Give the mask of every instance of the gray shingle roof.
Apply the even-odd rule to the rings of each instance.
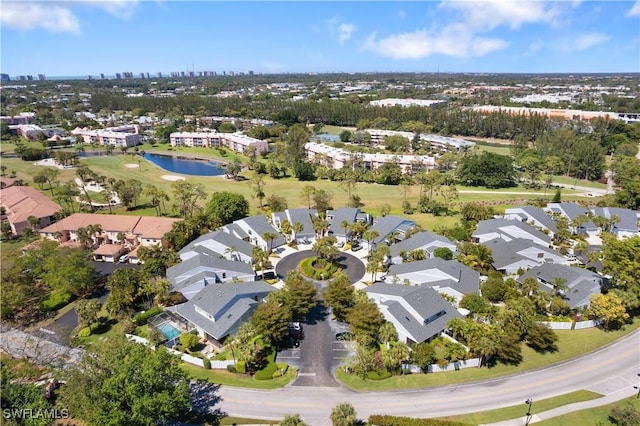
[[[236,223],[226,224],[222,229],[222,230],[239,238],[244,240],[249,238],[248,234]]]
[[[590,295],[600,293],[603,280],[601,276],[585,269],[556,264],[545,264],[533,268],[518,279],[518,282],[522,284],[527,278],[532,277],[538,280],[540,289],[546,292],[553,292],[553,284],[556,278],[561,278],[565,279],[569,290],[565,292],[564,297],[571,308],[579,307],[588,304]]]
[[[315,236],[315,231],[313,228],[313,224],[311,216],[317,216],[317,209],[298,208],[293,209],[288,209],[286,212],[290,222],[292,225],[297,222],[301,222],[304,227],[302,232],[297,235],[298,238],[306,236],[311,237]]]
[[[475,237],[492,233],[505,234],[509,235],[510,238],[515,238],[515,236],[505,231],[508,227],[515,227],[524,232],[547,243],[550,243],[550,238],[549,236],[527,224],[517,220],[499,219],[490,219],[479,222],[476,231],[472,234]]]
[[[189,275],[193,275],[203,271],[210,271],[212,277],[218,271],[227,271],[233,273],[250,274],[254,274],[253,268],[248,264],[241,262],[232,261],[202,254],[181,262],[167,269],[167,277],[172,286],[180,286],[181,282],[187,279]]]
[[[239,222],[243,221],[261,237],[267,232],[271,232],[276,234],[277,238],[273,241],[272,246],[277,248],[285,243],[284,239],[278,230],[270,224],[266,217],[262,215],[256,215],[254,216],[248,217],[235,222]]]
[[[215,241],[228,248],[234,247],[238,252],[248,256],[252,256],[253,245],[232,235],[232,234],[220,231],[215,231],[204,235],[195,240],[183,248],[179,253],[181,255],[195,250],[196,246],[206,246],[206,242],[211,240]],[[220,255],[226,255],[222,249],[222,253],[217,253]]]
[[[448,323],[451,319],[461,317],[457,310],[433,289],[429,287],[419,286],[409,286],[377,283],[366,289],[367,293],[387,294],[401,297],[405,303],[418,313],[421,318],[416,318],[402,303],[395,301],[383,302],[388,312],[409,334],[411,339],[417,342],[425,341],[445,330]],[[435,316],[430,321],[425,324],[425,320]]]
[[[554,220],[546,214],[544,210],[540,208],[533,206],[528,205],[524,206],[520,206],[516,208],[523,210],[528,215],[536,220],[542,224],[551,231],[555,233],[556,229],[556,224]]]
[[[482,243],[484,245],[492,250],[493,265],[496,269],[500,270],[518,261],[525,260],[530,261],[532,260],[517,253],[533,246],[538,252],[550,255],[562,256],[559,253],[550,248],[541,246],[534,243],[532,241],[520,238],[517,238],[510,241],[506,241],[501,239],[495,239]],[[544,263],[544,257],[543,259],[535,263]]]
[[[236,329],[240,323],[248,319],[253,310],[267,295],[276,289],[262,281],[234,284],[215,284],[207,286],[188,302],[175,307],[171,310],[177,313],[218,340],[222,339]],[[215,321],[212,321],[196,311],[195,306],[215,317]]]
[[[399,256],[401,251],[407,252],[430,245],[437,247],[440,246],[445,247],[450,245],[455,247],[455,244],[445,237],[428,231],[421,231],[400,242],[390,246],[390,254],[391,258]]]
[[[597,207],[591,209],[594,215],[604,217],[610,220],[615,214],[621,219],[614,224],[614,231],[619,231],[638,232],[638,217],[636,212],[628,209],[612,207],[607,207],[601,208]]]
[[[385,240],[396,229],[405,231],[414,227],[415,227],[415,222],[400,216],[388,215],[383,217],[379,217],[374,220],[374,223],[370,229],[375,230],[379,233],[379,237],[374,240],[373,243],[375,245],[379,244]]]
[[[415,274],[418,281],[414,284],[445,287],[450,287],[464,294],[478,292],[480,274],[476,271],[454,260],[446,260],[439,258],[432,258],[428,259],[395,265],[390,266],[387,275],[388,277],[396,275]],[[428,274],[428,270],[435,270],[442,271],[448,278]],[[420,272],[426,272],[421,275]]]
[[[354,223],[359,212],[359,209],[355,208],[347,207],[342,207],[335,210],[331,210],[327,212],[327,216],[332,218],[329,229],[330,234],[335,235],[342,236],[346,236],[344,228],[341,227],[341,223],[344,219],[350,223]],[[350,231],[347,229],[347,235]]]

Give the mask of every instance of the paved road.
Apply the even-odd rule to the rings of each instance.
[[[576,359],[553,366],[517,375],[478,382],[411,391],[357,393],[341,387],[304,387],[292,386],[272,391],[266,391],[221,387],[219,408],[230,415],[271,420],[282,419],[285,414],[298,413],[311,426],[330,424],[329,419],[331,409],[340,402],[348,402],[354,405],[360,419],[367,419],[370,414],[386,414],[416,417],[437,417],[485,410],[522,404],[528,398],[538,400],[585,389],[620,399],[632,395],[637,391],[632,387],[637,384],[637,375],[640,371],[640,331],[636,331],[612,345]]]

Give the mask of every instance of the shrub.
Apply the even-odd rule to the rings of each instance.
[[[136,326],[133,321],[129,319],[125,319],[120,323],[120,327],[124,333],[131,334],[135,332],[136,330]]]
[[[282,376],[282,374],[280,370],[276,369],[273,373],[272,375],[272,379],[274,379]]]
[[[142,313],[137,314],[133,318],[134,323],[139,326],[144,325],[146,324],[148,320],[154,316],[155,316],[162,312],[161,308],[157,306],[155,306]]]
[[[389,372],[385,370],[375,370],[367,373],[367,378],[373,380],[383,380],[388,378],[392,376],[393,375]]]
[[[90,327],[84,327],[79,331],[78,336],[79,337],[83,338],[88,337],[91,335],[91,331]]]
[[[74,298],[74,294],[64,291],[66,292],[55,292],[50,295],[41,302],[39,307],[41,311],[46,312],[54,311],[59,309],[65,306],[71,302]]]
[[[211,360],[210,362],[209,358],[204,357],[203,360],[203,365],[204,369],[208,369],[207,370],[211,369]]]
[[[228,364],[226,368],[228,372],[235,373],[237,372],[236,367],[235,365],[230,364],[229,366]],[[210,366],[210,363],[209,364]]]
[[[196,347],[199,343],[199,336],[191,333],[184,333],[180,335],[180,342],[183,347],[188,351],[190,351]]]
[[[235,365],[235,368],[238,373],[246,374],[246,362],[244,361],[237,361]]]
[[[465,423],[445,420],[433,419],[424,419],[386,415],[370,415],[367,423],[378,426],[469,426]]]
[[[289,367],[290,366],[286,363],[276,363],[278,369],[280,370],[284,370],[284,372],[283,374],[287,372]]]

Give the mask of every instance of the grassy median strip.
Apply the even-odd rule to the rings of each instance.
[[[336,378],[346,386],[353,390],[360,391],[379,391],[403,389],[410,389],[439,386],[488,379],[511,374],[517,374],[529,370],[555,364],[582,355],[611,343],[640,327],[640,319],[636,318],[632,324],[625,325],[622,329],[608,332],[595,328],[580,330],[555,330],[559,338],[557,345],[559,350],[553,353],[540,354],[523,344],[522,348],[523,362],[517,366],[510,366],[499,364],[491,368],[469,368],[450,372],[427,374],[413,374],[402,376],[396,376],[383,380],[363,380],[356,376],[345,373],[343,368],[336,369]]]
[[[221,385],[268,390],[281,388],[291,381],[296,377],[297,371],[295,368],[290,368],[284,376],[269,380],[256,380],[251,376],[228,372],[224,370],[208,370],[185,363],[183,363],[182,367],[192,379],[206,380],[217,385]]]
[[[447,417],[443,419],[460,422],[468,424],[484,424],[520,418],[524,416],[528,409],[523,400],[523,404],[492,410]],[[600,394],[584,390],[577,391],[542,400],[535,400],[533,404],[533,408],[532,412],[540,412],[549,410],[574,403],[592,400],[603,396]],[[576,425],[582,423],[572,423]]]
[[[555,426],[578,425],[600,425],[605,426],[614,425],[609,416],[611,409],[615,406],[623,407],[630,406],[640,411],[640,400],[635,397],[630,397],[623,400],[610,404],[598,407],[577,411],[536,423],[536,425],[543,426]]]

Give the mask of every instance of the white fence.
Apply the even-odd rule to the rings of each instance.
[[[167,348],[168,352],[175,355],[179,355],[182,361],[204,368],[204,360],[200,358],[169,348]],[[230,360],[211,360],[210,363],[212,369],[226,369],[228,365],[234,365],[234,361]],[[147,339],[135,335],[127,334],[126,333],[126,337],[131,341],[149,346],[152,348],[154,348]]]
[[[437,364],[433,364],[428,366],[427,371],[429,373],[434,373],[450,371],[455,371],[466,368],[477,367],[479,366],[480,361],[479,357],[451,363],[450,363],[445,367],[441,367]],[[422,371],[420,367],[412,364],[409,364],[404,367],[413,373],[421,373]]]
[[[590,321],[570,322],[540,322],[540,324],[543,324],[554,330],[577,330],[596,327],[601,323],[597,320],[588,320]]]

